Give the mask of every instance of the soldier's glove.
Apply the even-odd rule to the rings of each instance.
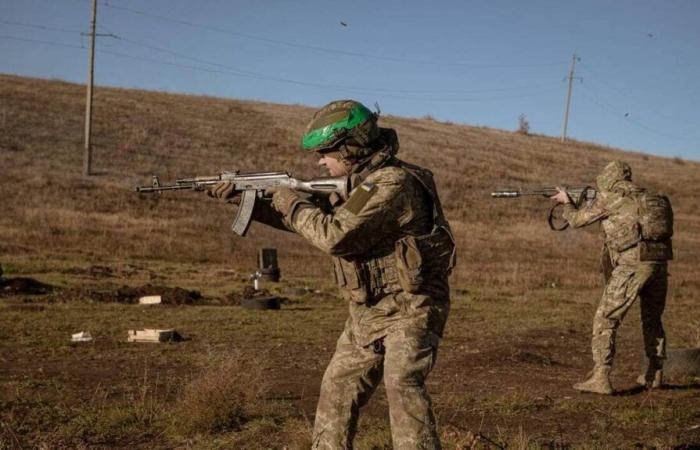
[[[309,203],[299,195],[299,193],[289,188],[283,187],[279,187],[281,188],[269,189],[268,188],[267,193],[272,193],[272,207],[283,216],[286,217],[293,213],[297,206],[303,203],[305,204]]]
[[[232,203],[237,205],[240,204],[240,193],[235,191],[235,186],[233,182],[229,181],[225,181],[216,184],[209,187],[206,192],[208,196],[224,201],[228,203]]]

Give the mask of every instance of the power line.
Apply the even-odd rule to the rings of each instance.
[[[155,51],[168,54],[192,61],[201,63],[225,69],[234,71],[240,74],[247,74],[253,76],[262,76],[262,74],[245,70],[215,62],[206,60],[188,55],[175,51],[152,45],[142,43],[129,39],[120,37],[119,39],[129,44]]]
[[[230,70],[216,69],[157,60],[106,50],[101,50],[100,53],[141,61],[204,72],[271,81],[281,82],[316,88],[335,90],[342,90],[352,93],[366,95],[375,95],[379,93],[371,92],[357,88],[339,85],[334,85],[305,82],[274,77],[252,75],[248,73],[241,73]],[[553,88],[544,90],[523,94],[482,98],[459,98],[455,97],[443,98],[427,98],[404,96],[389,94],[379,94],[384,98],[403,100],[434,102],[470,102],[491,101],[531,97],[559,90],[559,88]]]
[[[309,83],[288,79],[276,77],[270,77],[260,73],[242,69],[188,55],[168,49],[148,44],[144,44],[127,38],[118,38],[123,41],[138,46],[152,50],[169,54],[193,61],[229,70],[232,70],[240,74],[247,74],[253,77],[258,77],[269,80],[294,83],[305,83],[305,85],[312,85],[327,88],[344,89],[346,90],[370,94],[375,93],[418,93],[437,94],[456,93],[467,94],[497,92],[547,87],[552,85],[548,83],[527,86],[507,87],[472,90],[427,90],[379,88],[373,88],[342,85],[324,85],[316,83]]]
[[[660,132],[637,120],[629,117],[627,114],[621,114],[619,111],[612,107],[599,101],[586,92],[591,90],[584,84],[584,88],[582,92],[583,96],[595,105],[608,112],[620,119],[630,123],[651,133],[659,136],[681,141],[696,141],[697,138],[675,136],[666,133]]]
[[[452,93],[467,94],[472,94],[498,92],[538,88],[543,88],[552,85],[549,83],[525,86],[492,88],[471,90],[439,90],[433,89],[429,90],[407,89],[375,88],[351,86],[333,85],[322,85],[315,83],[306,83],[303,85],[315,85],[320,87],[342,89],[359,93],[371,94],[376,93],[419,94],[448,94]],[[275,77],[268,77],[263,74],[206,60],[161,47],[140,42],[110,33],[108,35],[116,39],[133,45],[168,54],[192,61],[201,63],[233,71],[241,75],[248,74],[254,77],[258,77],[272,81],[285,82],[297,84],[304,83],[297,80],[286,79]],[[0,19],[0,23],[5,23],[38,29],[63,31],[70,33],[82,33],[79,31],[56,28],[36,24],[1,21]],[[438,99],[438,101],[455,101],[451,99]],[[410,99],[421,99],[416,96]],[[403,99],[405,97],[396,97]],[[126,56],[122,54],[118,56]]]
[[[330,90],[342,90],[350,93],[364,95],[380,95],[384,98],[408,101],[414,101],[448,103],[459,103],[491,101],[533,97],[555,91],[560,88],[553,88],[538,90],[532,92],[486,97],[424,97],[397,95],[405,91],[399,90],[387,90],[340,85],[316,83],[264,75],[259,73],[244,70],[194,57],[170,50],[141,43],[128,39],[116,37],[125,42],[150,49],[159,51],[197,62],[218,67],[218,69],[172,62],[137,56],[109,50],[96,50],[99,53],[151,63],[203,72],[277,82],[315,88]],[[84,47],[48,41],[0,35],[0,39],[5,39],[44,44],[84,50]],[[551,84],[543,84],[528,87],[522,86],[511,88],[499,88],[465,91],[460,92],[464,94],[475,94],[527,89],[547,86]]]
[[[69,30],[67,29],[48,26],[32,24],[21,22],[8,21],[4,20],[0,20],[0,23],[8,25],[18,26],[44,30],[62,32],[64,33],[77,34],[81,33],[81,31],[75,30]]]
[[[592,80],[594,84],[599,83],[616,94],[621,98],[637,101],[639,98],[616,87],[601,77],[596,77],[594,72],[593,75],[586,78],[590,81]],[[644,110],[652,113],[662,119],[670,121],[683,122],[691,126],[696,126],[698,123],[692,123],[683,118],[671,117],[661,113],[656,108],[645,108]],[[670,100],[677,101],[677,100],[658,91],[654,91],[655,93],[663,96]],[[590,72],[589,66],[585,66],[585,70]]]
[[[563,123],[562,127],[561,142],[565,142],[567,133],[568,122],[571,100],[573,80],[580,77],[574,77],[575,65],[577,61],[580,61],[580,58],[574,53],[572,57],[571,65],[567,79],[568,79],[568,85],[565,110]]]
[[[196,23],[184,20],[172,18],[149,12],[115,5],[105,2],[105,6],[110,8],[148,17],[210,31],[249,39],[276,45],[328,53],[335,55],[341,55],[380,60],[407,63],[452,66],[465,66],[473,68],[509,68],[542,67],[562,66],[559,62],[528,64],[480,64],[472,62],[452,61],[440,61],[422,60],[389,56],[384,56],[358,52],[290,42],[225,29]]]
[[[90,32],[88,35],[90,39],[88,55],[88,77],[87,81],[85,125],[84,157],[83,164],[83,175],[87,176],[91,175],[92,161],[92,147],[91,143],[92,127],[93,83],[94,85],[94,63],[96,28],[97,0],[92,0],[90,22]]]
[[[86,47],[63,43],[51,41],[47,41],[35,39],[19,37],[14,36],[0,35],[0,39],[19,41],[25,42],[45,44],[47,45],[84,50]]]
[[[614,86],[610,83],[604,80],[604,77],[598,76],[596,79],[607,86],[607,87],[621,95],[630,97],[633,94],[628,94],[622,91],[624,90],[618,88]],[[667,93],[656,90],[652,91],[658,95],[665,97],[670,100],[677,101],[687,101],[689,97],[677,97],[670,95]],[[584,66],[584,70],[589,71],[595,78],[596,72],[590,70],[591,66],[586,64]],[[646,89],[645,92],[649,92]]]

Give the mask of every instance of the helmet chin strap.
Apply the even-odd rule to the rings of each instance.
[[[344,169],[345,175],[350,175],[352,171],[352,167],[354,164],[355,159],[348,157],[344,156],[340,150],[332,151],[318,154],[322,157],[330,158],[334,159],[342,164]]]
[[[369,146],[358,145],[354,142],[345,140],[335,147],[334,150],[325,154],[346,164],[346,171],[351,179],[351,186],[356,186],[362,182],[370,173],[388,164],[391,164],[399,148],[395,131],[392,129],[380,129],[380,137]]]

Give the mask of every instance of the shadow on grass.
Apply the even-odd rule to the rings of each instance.
[[[668,384],[664,384],[661,389],[666,390],[676,390],[680,391],[691,390],[700,390],[700,383],[690,383],[688,384],[672,385]]]
[[[615,391],[614,396],[618,396],[621,397],[637,395],[642,393],[646,391],[646,388],[643,386],[636,386],[634,387]]]
[[[677,391],[696,390],[700,390],[700,383],[689,383],[691,384],[672,385],[668,384],[664,384],[660,389],[662,390]],[[637,395],[647,391],[646,387],[642,386],[637,386],[630,388],[616,391],[613,395],[622,397],[629,396]]]

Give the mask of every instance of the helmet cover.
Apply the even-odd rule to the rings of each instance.
[[[379,130],[377,126],[377,115],[360,103],[352,100],[340,100],[331,102],[316,112],[307,127],[302,139],[302,146],[305,150],[314,151],[330,150],[346,140],[352,140],[358,147],[365,147],[372,143],[379,135]]]

